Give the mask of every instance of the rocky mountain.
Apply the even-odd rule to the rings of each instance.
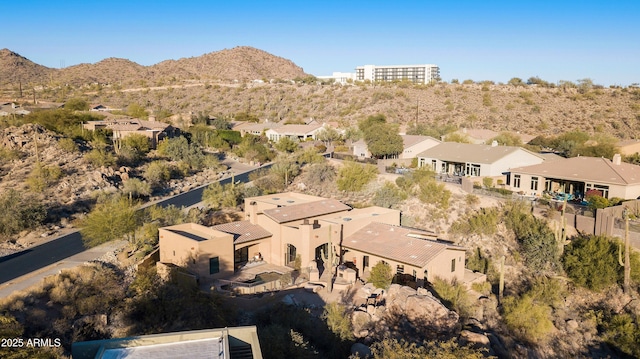
[[[0,50],[0,84],[12,83],[17,85],[21,82],[24,84],[46,81],[55,70],[35,63],[20,55],[5,48],[5,49]]]
[[[195,57],[164,61],[152,66],[143,66],[126,59],[108,58],[94,64],[80,64],[61,69],[52,69],[37,64],[7,49],[0,50],[0,86],[21,82],[35,84],[52,82],[70,84],[78,86],[92,83],[134,85],[160,84],[194,79],[201,80],[245,81],[255,79],[291,79],[305,76],[304,70],[291,61],[251,47],[244,46],[210,53]]]

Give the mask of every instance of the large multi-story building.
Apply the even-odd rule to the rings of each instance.
[[[416,83],[426,84],[439,81],[440,79],[440,71],[438,65],[428,64],[423,64],[421,65],[402,65],[384,66],[366,65],[356,67],[356,81],[363,81],[368,80],[373,81],[409,81]]]

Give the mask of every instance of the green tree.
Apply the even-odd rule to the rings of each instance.
[[[275,144],[275,148],[279,151],[287,153],[291,153],[295,152],[298,148],[299,147],[297,142],[288,137],[283,137]]]
[[[387,158],[399,155],[404,149],[403,141],[402,137],[398,134],[398,129],[396,125],[384,124],[376,124],[368,128],[364,133],[364,139],[367,145],[367,147],[372,156],[378,158]]]
[[[89,153],[85,154],[84,157],[89,163],[97,167],[110,167],[116,165],[116,158],[110,151],[106,149],[106,146],[101,148],[96,148],[92,149]]]
[[[377,264],[372,267],[368,281],[373,284],[376,288],[387,289],[390,285],[392,281],[393,277],[392,269],[390,265],[383,261],[379,261]]]
[[[461,134],[456,132],[448,134],[447,134],[444,139],[447,142],[468,143],[471,143],[471,141],[465,134]]]
[[[219,182],[214,182],[204,189],[202,197],[203,201],[212,209],[217,210],[224,208],[233,208],[239,205],[243,199],[244,187],[243,185],[230,183],[222,186]]]
[[[120,239],[127,235],[131,241],[131,236],[138,225],[138,219],[139,215],[135,207],[126,197],[117,196],[113,196],[103,200],[96,205],[83,222],[83,227],[81,231],[84,241],[87,246],[92,247],[116,239]]]
[[[516,87],[520,86],[524,86],[525,84],[521,78],[514,77],[509,80],[508,83],[509,84]]]
[[[342,136],[339,131],[334,128],[330,126],[328,126],[323,128],[317,133],[316,138],[320,141],[324,142],[327,146],[330,146],[333,142],[338,141],[342,139]]]
[[[519,135],[509,132],[501,132],[499,135],[489,140],[487,144],[491,144],[494,141],[501,145],[508,146],[513,146],[517,147],[522,146],[522,141]]]
[[[149,114],[147,110],[144,107],[137,103],[132,103],[127,106],[127,115],[135,118],[144,119],[148,118]]]
[[[337,182],[338,189],[343,191],[358,192],[362,190],[367,184],[376,178],[378,171],[376,167],[372,165],[361,165],[354,162],[348,162],[339,170]]]
[[[89,105],[84,99],[78,98],[72,98],[68,100],[67,100],[64,105],[64,109],[66,109],[72,111],[85,111],[89,110]]]

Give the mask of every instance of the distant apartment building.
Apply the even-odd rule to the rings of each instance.
[[[424,64],[420,65],[398,65],[386,66],[366,65],[356,67],[356,81],[362,81],[369,80],[374,82],[389,81],[410,81],[414,83],[426,84],[439,81],[440,79],[440,71],[438,66],[431,64]]]
[[[440,70],[437,65],[429,64],[424,64],[420,65],[398,65],[386,66],[366,65],[356,67],[356,73],[333,72],[332,76],[318,76],[319,79],[328,80],[333,80],[337,83],[344,85],[350,81],[363,81],[368,80],[373,82],[388,81],[410,81],[414,83],[425,84],[440,81]]]

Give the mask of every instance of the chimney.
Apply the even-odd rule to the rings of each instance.
[[[613,159],[612,161],[614,165],[620,165],[621,163],[621,155],[619,154],[614,154]]]
[[[498,146],[498,142],[495,140],[493,140],[491,144],[491,147],[496,147]]]

